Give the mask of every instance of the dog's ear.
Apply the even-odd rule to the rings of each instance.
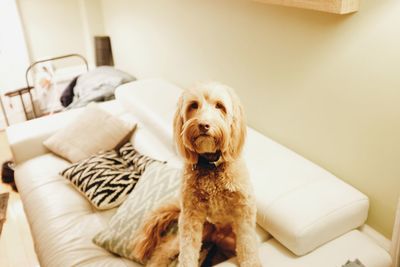
[[[191,151],[186,147],[184,145],[182,133],[184,121],[183,120],[183,102],[184,92],[179,99],[178,101],[177,108],[176,112],[175,112],[173,125],[174,131],[173,136],[174,134],[174,139],[178,152],[184,157],[185,161],[190,162],[188,163],[193,164],[197,163],[198,157],[196,153],[192,151]]]
[[[224,156],[226,161],[235,160],[239,156],[243,148],[247,130],[246,122],[243,108],[239,99],[237,95],[232,91],[234,90],[229,90],[231,97],[233,105],[233,109],[230,139],[228,144],[228,148]]]

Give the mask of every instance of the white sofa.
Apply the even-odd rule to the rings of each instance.
[[[364,224],[368,214],[368,197],[316,165],[259,133],[253,129],[249,128],[244,154],[251,176],[257,199],[259,251],[264,266],[277,267],[341,267],[348,260],[359,259],[366,267],[390,267],[392,262],[389,253],[358,228]],[[106,226],[116,210],[98,211],[59,174],[69,163],[46,150],[42,143],[46,138],[75,118],[82,110],[78,109],[11,126],[7,130],[8,139],[17,165],[15,175],[16,181],[28,219],[35,244],[36,251],[42,266],[140,266],[140,265],[112,254],[93,244],[91,240],[94,235]],[[119,87],[116,92],[116,100],[99,105],[117,116],[127,116],[134,117],[139,126],[132,138],[134,145],[140,152],[168,162],[173,165],[179,167],[181,163],[173,148],[172,137],[172,118],[181,89],[169,83],[159,80],[140,80]],[[218,266],[236,266],[235,258]]]

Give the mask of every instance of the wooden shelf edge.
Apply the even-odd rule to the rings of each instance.
[[[254,0],[256,1],[265,3],[269,4],[280,5],[284,6],[301,8],[315,10],[331,13],[340,14],[345,14],[352,13],[358,11],[359,7],[359,0]]]

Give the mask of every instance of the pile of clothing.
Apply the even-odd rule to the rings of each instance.
[[[62,105],[68,109],[76,108],[85,106],[91,102],[98,102],[111,100],[115,98],[114,95],[115,90],[119,85],[136,80],[133,76],[109,66],[102,66],[74,78],[64,90],[60,98]]]

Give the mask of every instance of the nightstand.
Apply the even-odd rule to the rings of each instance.
[[[32,119],[29,115],[23,96],[24,94],[28,94],[29,96],[30,103],[32,110],[33,118],[36,118],[37,116],[35,111],[33,99],[31,91],[34,87],[30,86],[28,87],[20,88],[13,91],[10,91],[4,94],[6,95],[4,96],[11,97],[19,96],[23,109],[25,116],[26,120]],[[5,112],[3,111],[5,115],[6,116]]]

